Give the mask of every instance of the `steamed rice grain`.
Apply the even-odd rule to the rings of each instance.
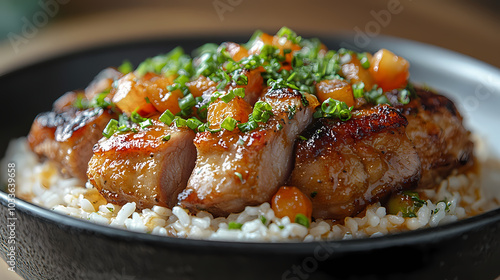
[[[481,156],[487,154],[479,151],[479,160],[484,162],[482,178],[476,173],[459,174],[455,172],[435,189],[425,190],[425,195],[429,198],[412,218],[389,214],[379,202],[369,205],[363,213],[355,217],[348,217],[341,221],[335,221],[317,219],[307,228],[299,224],[291,222],[288,217],[277,218],[269,203],[264,203],[258,206],[247,206],[243,212],[223,217],[214,218],[210,213],[201,211],[195,215],[178,206],[170,208],[158,206],[138,211],[134,202],[121,206],[106,202],[91,185],[72,178],[68,179],[61,177],[56,166],[49,162],[39,163],[35,155],[29,150],[25,137],[10,143],[4,162],[15,162],[20,171],[16,179],[18,183],[17,196],[62,214],[87,220],[94,223],[158,235],[211,240],[252,241],[269,241],[267,242],[334,240],[383,236],[392,233],[429,227],[433,227],[452,222],[499,207],[500,203],[500,172],[500,164],[496,161]],[[229,223],[241,223],[241,229],[229,229]],[[485,147],[482,143],[475,147]]]

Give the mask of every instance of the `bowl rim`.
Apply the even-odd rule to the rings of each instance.
[[[163,236],[131,231],[126,229],[97,224],[81,219],[62,214],[15,197],[16,210],[36,218],[55,224],[68,230],[75,230],[88,234],[94,234],[121,240],[130,240],[172,248],[195,248],[199,250],[211,251],[215,248],[219,251],[229,251],[234,252],[235,248],[242,249],[247,254],[276,253],[310,254],[313,249],[319,246],[334,248],[336,252],[363,251],[367,249],[381,249],[396,246],[421,245],[421,244],[438,243],[444,240],[464,234],[469,231],[478,230],[487,225],[500,222],[500,208],[488,211],[484,213],[456,221],[448,224],[391,234],[378,237],[344,240],[334,240],[303,242],[269,242],[205,240]],[[181,46],[184,42],[206,42],[206,39],[222,41],[226,38],[247,38],[240,34],[230,34],[202,35],[194,37],[192,35],[163,37],[155,37],[115,42],[68,52],[23,66],[0,75],[0,81],[35,67],[43,67],[44,65],[85,55],[90,55],[115,48],[138,47],[153,43],[174,43]],[[448,59],[457,60],[456,65],[464,64],[479,69],[481,74],[487,72],[500,78],[500,69],[484,62],[456,52],[432,45],[405,39],[382,35],[373,38],[374,46],[398,44],[402,47],[410,46],[437,53]],[[309,37],[317,37],[323,40],[352,40],[354,34],[344,32],[342,33],[304,33]],[[0,203],[3,207],[7,207],[9,200],[8,194],[0,189]]]
[[[103,225],[59,213],[16,197],[15,202],[15,212],[19,211],[25,214],[56,225],[67,230],[75,230],[82,233],[94,235],[100,235],[115,239],[134,241],[170,247],[203,249],[209,251],[214,248],[220,251],[232,251],[236,248],[241,249],[246,253],[283,253],[306,254],[318,246],[334,248],[338,253],[350,251],[363,251],[367,249],[381,249],[396,246],[418,245],[432,243],[438,243],[444,240],[452,238],[474,230],[478,230],[487,225],[500,222],[500,208],[492,210],[470,217],[447,224],[390,234],[378,237],[342,240],[332,240],[305,242],[296,241],[274,242],[232,241],[193,239],[178,237],[163,236],[133,231],[107,225]],[[8,193],[0,190],[0,203],[4,208],[12,201]]]

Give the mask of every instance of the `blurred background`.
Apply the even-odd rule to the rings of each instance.
[[[500,2],[495,0],[468,1],[464,0],[433,1],[427,0],[348,1],[302,0],[277,1],[247,0],[106,0],[0,0],[0,74],[19,67],[65,53],[100,45],[154,37],[187,36],[228,33],[250,34],[257,28],[272,33],[276,32],[281,26],[288,26],[301,34],[351,32],[359,34],[359,39],[381,35],[387,35],[410,39],[439,46],[465,54],[500,67],[500,20],[498,16]]]
[[[0,75],[32,63],[75,51],[102,45],[145,39],[203,35],[238,34],[250,36],[256,28],[274,34],[281,26],[288,26],[302,35],[317,34],[356,33],[360,45],[365,40],[375,36],[386,35],[409,39],[442,47],[476,58],[500,68],[500,16],[500,2],[495,0],[479,0],[475,1],[457,0],[440,1],[422,0],[344,1],[310,0],[267,1],[257,0],[105,0],[0,0]],[[16,275],[8,271],[5,263],[0,260],[0,279],[18,279]]]

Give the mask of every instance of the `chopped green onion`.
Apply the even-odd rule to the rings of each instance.
[[[307,139],[307,138],[301,135],[299,135],[298,138],[303,141],[306,141]]]
[[[277,33],[276,35],[280,37],[284,37],[286,36],[288,40],[295,44],[299,44],[301,42],[302,38],[299,36],[293,31],[287,27],[282,27]]]
[[[127,60],[124,60],[121,65],[118,67],[118,71],[119,71],[123,74],[127,74],[133,71],[133,66],[131,62]]]
[[[357,56],[358,60],[360,61],[361,65],[364,69],[368,69],[370,67],[370,63],[367,56],[367,55],[366,51],[365,53],[358,53]]]
[[[231,91],[237,96],[243,98],[245,97],[245,88],[236,88]]]
[[[389,101],[385,95],[381,95],[383,96],[378,97],[375,102],[377,104],[390,104]]]
[[[169,141],[171,139],[171,135],[166,135],[162,137],[162,140],[165,141]]]
[[[296,113],[296,107],[297,106],[293,105],[294,106],[288,105],[288,119],[291,120],[292,120]]]
[[[159,120],[164,123],[170,126],[173,121],[175,117],[173,113],[168,109],[161,115],[160,114]]]
[[[229,92],[220,98],[223,102],[228,103],[235,97],[235,94],[231,91]]]
[[[409,103],[410,101],[410,92],[406,89],[402,89],[404,90],[399,91],[398,96],[398,100],[401,104],[405,105]]]
[[[190,93],[184,97],[180,99],[179,99],[178,103],[181,110],[184,110],[192,108],[195,104],[196,106],[196,101],[192,94]]]
[[[222,123],[221,124],[221,128],[223,128],[227,130],[232,131],[234,130],[237,124],[237,120],[231,117],[226,117]]]
[[[148,119],[143,117],[136,111],[135,111],[131,113],[130,120],[135,123],[139,124],[147,120]]]
[[[81,110],[90,108],[89,107],[89,101],[82,96],[83,95],[78,95],[76,99],[73,103],[73,107],[74,107]]]
[[[304,215],[300,213],[295,216],[295,223],[305,226],[307,228],[309,228],[310,224],[309,219]]]
[[[241,183],[244,183],[244,180],[241,173],[238,172],[234,172],[235,175],[239,178]]]
[[[199,126],[203,125],[203,123],[201,121],[194,117],[190,117],[192,118],[187,119],[186,124],[189,128],[196,131],[197,130]]]
[[[235,222],[229,222],[228,225],[228,229],[233,230],[238,230],[242,228],[243,224]]]
[[[261,215],[260,218],[261,222],[265,225],[267,224],[267,218],[265,216]]]
[[[153,124],[152,120],[148,118],[149,119],[147,119],[144,121],[140,123],[139,124],[142,129],[146,128],[153,125]]]
[[[258,101],[254,106],[252,114],[253,119],[257,122],[267,122],[270,117],[273,116],[272,109],[271,105],[266,102],[262,101]]]
[[[364,88],[365,86],[363,82],[359,82],[352,85],[353,94],[355,98],[363,97],[364,93]]]
[[[183,127],[187,127],[187,120],[184,119],[180,117],[176,116],[174,119],[175,125],[180,128]]]
[[[107,92],[103,92],[96,95],[92,100],[89,105],[90,107],[95,108],[106,108],[112,105],[110,101],[106,99],[109,93],[109,89]]]
[[[329,98],[322,103],[321,108],[322,111],[327,114],[333,114],[337,109],[337,105],[338,101],[331,98]]]
[[[106,127],[105,128],[102,133],[106,138],[110,138],[117,130],[118,126],[118,121],[115,119],[111,119],[108,123]]]
[[[341,121],[345,121],[349,120],[352,116],[351,112],[354,107],[348,107],[345,102],[340,101],[330,98],[326,99],[320,107],[313,115],[314,118],[319,118],[323,117],[330,118],[337,118],[341,120]]]
[[[249,118],[248,122],[244,123],[241,123],[237,124],[238,127],[241,132],[248,132],[254,130],[258,128],[258,124],[253,118],[252,114],[249,114]]]

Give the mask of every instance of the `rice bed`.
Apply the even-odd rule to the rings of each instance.
[[[5,167],[8,162],[15,162],[17,167],[16,180],[17,186],[16,195],[31,202],[63,214],[97,223],[134,231],[159,235],[198,239],[217,240],[271,242],[333,240],[372,237],[427,227],[433,227],[458,220],[490,210],[500,206],[500,165],[498,161],[489,159],[484,151],[485,145],[478,140],[476,144],[479,161],[483,162],[480,173],[454,174],[443,180],[438,188],[424,191],[428,199],[426,204],[421,207],[413,218],[388,214],[386,208],[377,203],[368,206],[364,212],[355,217],[349,217],[342,221],[333,222],[329,220],[315,219],[308,228],[290,221],[288,217],[277,218],[269,203],[264,203],[258,206],[248,207],[241,213],[215,218],[209,212],[200,212],[195,215],[190,214],[187,210],[177,206],[172,209],[158,206],[140,211],[136,209],[135,203],[128,203],[122,206],[107,203],[93,186],[75,179],[61,178],[57,166],[50,162],[40,163],[35,155],[29,150],[25,137],[11,141],[3,163]],[[228,229],[231,222],[242,224],[241,229]]]

